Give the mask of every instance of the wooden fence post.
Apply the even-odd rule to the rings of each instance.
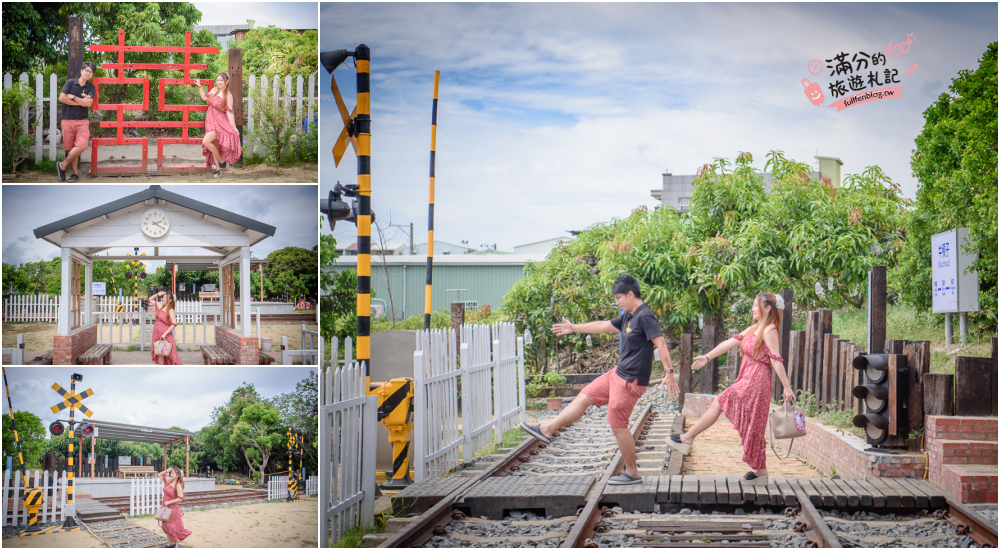
[[[833,373],[834,363],[834,343],[839,336],[829,333],[823,334],[823,348],[821,366],[821,391],[820,400],[824,411],[830,409],[831,401],[835,400],[835,394],[831,392],[831,386],[833,386],[834,377]]]
[[[815,377],[816,363],[815,365],[816,351],[818,345],[820,317],[819,311],[810,311],[807,315],[807,320],[804,349],[805,347],[805,354],[802,376],[800,383],[800,387],[805,391],[814,391],[813,382]]]
[[[827,308],[821,308],[818,312],[817,334],[815,344],[814,356],[813,360],[814,364],[814,371],[812,390],[819,403],[823,390],[823,359],[825,335],[832,333],[832,310]]]
[[[678,401],[680,410],[683,410],[686,393],[690,393],[691,389],[691,381],[692,375],[691,371],[693,342],[693,335],[689,333],[683,333],[680,338],[680,363],[678,373],[679,396]]]
[[[740,360],[739,351],[739,347],[731,349],[727,354],[726,367],[728,383],[731,385],[738,377]],[[731,339],[741,332],[736,329],[730,329],[728,332],[728,339]]]
[[[990,416],[992,411],[992,402],[996,399],[997,385],[990,386],[993,370],[992,359],[985,357],[977,357],[955,356],[955,412],[957,416]]]
[[[233,110],[241,145],[241,152],[239,160],[241,163],[243,159],[242,145],[243,143],[243,117],[244,113],[243,100],[243,73],[242,52],[242,48],[228,48],[228,73],[230,77],[230,92],[233,96]]]
[[[455,340],[455,352],[456,356],[460,354],[462,339],[461,328],[465,323],[465,303],[456,302],[451,304],[450,315],[450,326],[456,335]],[[557,365],[556,372],[558,372],[559,359],[557,354],[556,361]],[[546,365],[542,364],[542,372],[544,372]]]
[[[950,374],[928,373],[922,377],[924,411],[926,415],[945,416],[950,416],[954,415],[954,375]]]
[[[924,424],[924,407],[923,378],[925,374],[929,372],[930,362],[930,341],[920,341],[907,343],[903,347],[903,352],[907,357],[907,375],[909,387],[907,406],[907,412],[910,429],[914,430],[922,428]],[[920,451],[920,440],[908,440],[908,451]]]
[[[867,349],[872,353],[882,353],[885,347],[886,331],[886,266],[872,266],[869,275],[868,302],[868,336]]]
[[[990,340],[991,350],[992,367],[991,388],[998,388],[998,338],[995,337]],[[995,391],[992,395],[992,401],[991,405],[992,409],[992,416],[998,416],[998,395]]]
[[[700,393],[715,394],[718,390],[718,358],[710,360],[707,365],[702,369],[700,378],[701,382]],[[702,342],[701,351],[702,355],[706,354],[714,348],[717,344],[719,328],[713,325],[705,325],[702,330]]]
[[[68,55],[67,59],[68,71],[68,78],[75,79],[79,78],[82,65],[83,41],[83,27],[82,18],[78,16],[70,16],[68,19]],[[54,146],[56,140],[54,136],[49,137]],[[99,76],[95,74],[94,77]]]

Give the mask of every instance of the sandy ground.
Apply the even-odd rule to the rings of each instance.
[[[182,542],[182,547],[195,548],[205,547],[228,548],[316,548],[318,544],[318,499],[313,498],[293,503],[273,502],[200,511],[185,511],[183,518],[185,527],[193,534]],[[84,531],[23,538],[9,538],[3,540],[3,547],[20,548],[105,548],[96,538]],[[157,521],[150,516],[132,520],[137,524],[156,533],[162,532]]]
[[[25,334],[25,362],[29,361],[35,357],[52,350],[53,337],[57,330],[57,325],[50,323],[4,323],[2,333],[3,347],[15,347],[17,334]],[[261,324],[262,336],[272,338],[272,351],[279,350],[281,336],[288,336],[290,349],[301,349],[300,336],[301,324]],[[105,326],[103,330],[104,343],[110,341],[112,332],[115,340],[119,341],[119,328],[121,329],[122,339],[133,341],[137,352],[140,335],[140,330],[138,326],[123,325],[125,326]],[[178,350],[199,352],[201,347],[181,344],[181,326],[175,329],[175,338],[178,342]],[[200,326],[197,331],[198,341],[214,342],[214,326],[207,326],[207,338],[203,336],[203,331]],[[195,326],[187,326],[184,334],[189,341],[195,341]],[[318,324],[306,324],[307,330],[318,331]],[[256,324],[251,326],[251,334],[257,337]],[[4,363],[9,364],[9,356],[4,356]],[[131,339],[129,335],[130,327],[132,332]],[[197,360],[200,365],[200,352]],[[116,348],[125,348],[116,344]]]
[[[277,168],[273,168],[263,164],[248,166],[242,168],[230,167],[222,173],[219,179],[215,179],[210,172],[190,174],[140,175],[126,175],[122,176],[102,174],[96,177],[89,177],[89,163],[80,167],[80,179],[76,184],[109,183],[107,182],[134,184],[197,183],[318,183],[318,164],[299,164]],[[20,173],[16,178],[4,179],[4,183],[60,183],[56,173],[46,174],[34,171]]]

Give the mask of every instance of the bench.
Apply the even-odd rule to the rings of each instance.
[[[235,362],[233,356],[220,347],[213,345],[206,345],[201,347],[203,358],[203,364],[208,365],[233,365]]]
[[[84,365],[111,365],[111,356],[112,344],[100,344],[92,347],[78,357],[78,361]]]
[[[262,351],[259,354],[259,365],[271,365],[276,359],[272,356]]]
[[[49,352],[43,355],[39,356],[25,364],[29,365],[52,365],[53,359],[53,352]]]
[[[151,477],[155,476],[156,472],[153,466],[119,466],[117,473],[119,477],[125,478],[134,477]]]

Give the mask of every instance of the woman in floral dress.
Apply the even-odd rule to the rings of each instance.
[[[156,322],[153,328],[152,339],[152,344],[162,339],[172,344],[170,356],[155,355],[155,351],[151,349],[151,353],[154,363],[161,365],[181,365],[173,333],[177,325],[174,296],[161,291],[154,295],[150,296],[154,309]],[[161,302],[156,299],[160,297],[164,298]]]
[[[711,360],[720,356],[735,347],[740,346],[743,357],[736,381],[714,399],[708,411],[683,435],[674,435],[666,441],[670,447],[686,455],[690,453],[691,445],[697,436],[716,422],[723,412],[739,433],[743,448],[743,459],[752,469],[743,476],[743,483],[751,485],[767,485],[765,429],[767,425],[771,392],[771,367],[783,385],[783,395],[786,402],[794,402],[795,396],[790,387],[780,355],[779,330],[783,305],[780,298],[768,292],[762,292],[752,302],[752,315],[756,323],[737,335],[723,342],[707,353],[695,358],[692,368],[698,371]]]
[[[220,169],[225,169],[227,165],[238,161],[241,154],[241,148],[240,137],[237,129],[233,108],[233,98],[229,91],[230,76],[225,73],[219,73],[216,82],[216,86],[206,94],[203,87],[199,84],[199,91],[203,100],[207,101],[208,105],[205,122],[205,135],[203,139],[203,154],[206,159],[206,163],[212,166],[213,177],[220,178]]]
[[[177,548],[179,541],[182,541],[193,533],[189,530],[185,529],[182,520],[183,513],[181,512],[178,504],[184,500],[184,483],[182,471],[174,468],[169,468],[163,472],[159,472],[158,476],[164,483],[162,505],[168,507],[172,512],[169,520],[161,523],[162,528],[166,535],[168,542],[168,548]]]

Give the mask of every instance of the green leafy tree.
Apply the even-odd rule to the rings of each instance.
[[[24,130],[21,115],[29,105],[34,104],[34,95],[30,87],[15,80],[12,86],[2,91],[2,141],[3,147],[2,166],[4,173],[14,173],[15,169],[30,150],[33,140],[31,136]]]
[[[303,435],[307,444],[301,449],[304,453],[304,466],[311,471],[316,471],[318,460],[316,449],[312,444],[318,437],[316,418],[316,412],[318,408],[318,383],[316,375],[305,378],[298,382],[295,391],[281,394],[272,398],[271,404],[281,412],[281,424],[292,428]],[[287,440],[282,440],[275,451],[281,453],[287,451]]]
[[[55,61],[58,54],[55,46],[66,33],[66,17],[60,13],[62,6],[58,3],[32,2],[11,2],[2,4],[3,32],[3,72],[12,74],[16,78],[22,71],[33,77],[31,73],[38,69],[45,60]]]
[[[41,468],[41,458],[46,449],[46,430],[40,418],[27,411],[14,411],[14,417],[17,427],[17,434],[21,444],[22,454],[26,468]],[[19,467],[18,451],[15,442],[13,426],[9,414],[3,416],[2,426],[3,430],[3,455],[14,457],[12,463],[15,468]]]
[[[292,297],[298,295],[317,296],[317,266],[318,258],[315,250],[311,251],[300,247],[286,247],[272,252],[268,255],[269,263],[264,266],[265,278],[265,285],[270,278],[277,294],[287,289]]]
[[[314,29],[307,30],[301,34],[297,31],[281,29],[273,26],[251,29],[241,38],[233,41],[232,47],[243,49],[244,74],[260,76],[265,75],[269,77],[290,75],[294,78],[301,75],[307,80],[309,75],[316,73],[318,65],[318,31]]]
[[[233,392],[227,405],[216,408],[213,412],[213,429],[204,431],[205,448],[209,458],[214,459],[219,466],[220,459],[234,468],[241,462],[245,462],[247,468],[259,470],[263,476],[274,450],[285,436],[286,429],[281,424],[281,413],[273,406],[263,400],[252,384],[245,383]]]
[[[23,266],[4,263],[2,273],[4,288],[4,292],[26,292],[29,288],[29,279]]]
[[[911,166],[920,183],[917,191],[916,208],[908,220],[906,242],[899,267],[890,277],[905,301],[921,309],[930,309],[932,305],[931,235],[959,227],[968,227],[970,241],[959,245],[978,254],[980,258],[969,268],[979,272],[981,312],[970,317],[982,329],[995,331],[997,324],[998,175],[997,160],[998,110],[997,41],[987,47],[976,70],[962,69],[952,81],[948,93],[942,93],[935,102],[924,111],[925,126],[916,140],[916,146],[911,157]]]

